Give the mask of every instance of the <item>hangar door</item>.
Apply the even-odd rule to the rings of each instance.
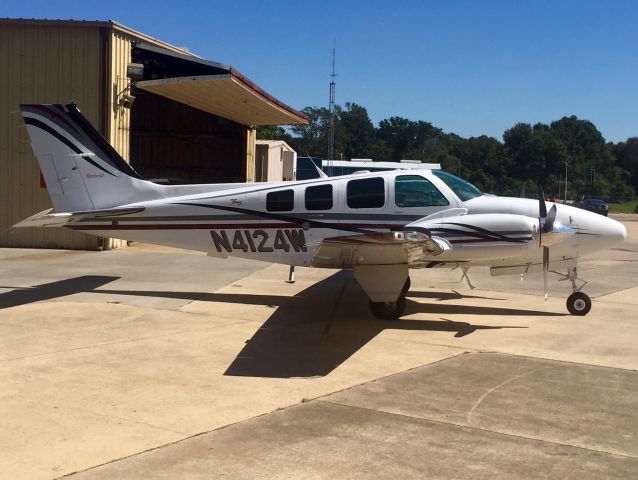
[[[218,183],[246,181],[247,127],[239,123],[148,91],[134,86],[131,93],[136,97],[131,109],[130,132],[130,163],[145,178],[164,183],[178,184],[185,183]],[[135,45],[132,54],[132,61],[144,64],[144,80],[150,80],[197,75],[225,74],[229,71],[222,65],[211,62],[197,62],[149,46]]]

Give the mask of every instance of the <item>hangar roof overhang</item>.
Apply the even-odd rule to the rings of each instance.
[[[232,72],[225,74],[170,78],[137,82],[136,87],[207,112],[226,118],[247,126],[303,124],[308,122],[307,118],[302,114],[279,102]]]
[[[183,48],[176,47],[111,20],[103,21],[0,18],[0,25],[22,25],[68,27],[107,28],[129,37],[133,42],[134,48],[151,63],[145,66],[145,75],[143,81],[137,82],[136,87],[157,94],[247,126],[304,124],[309,122],[304,114],[288,106],[266,92],[230,66],[204,59]],[[146,70],[151,70],[148,76]]]
[[[138,88],[231,120],[247,126],[304,124],[308,122],[307,117],[270,95],[230,66],[206,60],[191,54],[166,50],[153,45],[139,43],[134,46],[144,55],[150,55],[155,58],[162,57],[172,69],[154,71],[150,80],[145,71],[144,79],[134,84]],[[151,78],[165,76],[171,70],[166,78]],[[176,71],[182,72],[178,76],[174,76]]]

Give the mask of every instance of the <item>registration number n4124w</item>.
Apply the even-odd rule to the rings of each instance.
[[[269,232],[264,230],[254,230],[244,229],[242,230],[211,230],[210,233],[217,252],[226,252],[230,253],[239,251],[246,252],[259,252],[264,253],[273,252],[277,250],[287,252],[307,252],[304,233],[303,229],[278,229],[273,232]]]

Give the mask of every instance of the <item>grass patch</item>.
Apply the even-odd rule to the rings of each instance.
[[[625,202],[617,204],[611,203],[609,205],[609,213],[637,213],[638,211],[636,210],[638,206],[638,200],[633,200],[631,201]]]

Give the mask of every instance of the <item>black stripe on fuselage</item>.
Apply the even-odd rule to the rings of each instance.
[[[442,238],[461,237],[469,237],[473,239],[479,239],[497,242],[502,241],[514,243],[519,243],[524,242],[524,240],[514,239],[508,237],[502,236],[496,236],[474,232],[469,232],[461,230],[454,229],[440,228],[432,228],[432,232],[434,235],[441,234]],[[449,234],[451,235],[444,235]]]
[[[341,224],[321,222],[316,220],[284,215],[276,214],[269,212],[264,212],[236,207],[214,205],[182,202],[178,202],[174,205],[184,205],[207,208],[246,214],[268,219],[291,223],[307,223],[309,227],[322,228],[326,228],[343,231],[347,231],[364,234],[376,233],[376,232],[359,228],[351,227],[347,227]]]
[[[358,221],[364,221],[368,223],[390,221],[399,222],[403,225],[423,217],[423,216],[387,214],[368,214],[308,213],[304,212],[303,216],[290,215],[290,218],[294,218],[300,221],[311,220],[321,220],[332,219],[345,220],[353,222]],[[239,214],[234,215],[230,214],[220,214],[218,215],[184,215],[135,217],[131,216],[122,218],[121,221],[132,222],[152,222],[175,221],[214,221],[219,220],[223,221],[234,220],[259,220],[263,218],[261,215]],[[85,222],[91,222],[96,219],[86,218],[78,221]]]
[[[282,226],[274,225],[269,225],[270,228],[276,228],[307,225],[316,228],[324,228],[363,234],[372,234],[377,232],[371,229],[405,230],[406,224],[365,224],[360,226],[318,221],[311,218],[277,214],[269,212],[263,212],[245,208],[215,205],[184,202],[177,202],[173,205],[185,205],[227,211],[240,214],[235,216],[227,215],[202,215],[159,217],[129,217],[120,219],[126,222],[145,221],[143,222],[160,221],[235,220],[257,220],[268,219],[283,222]],[[529,232],[521,231],[493,232],[483,229],[479,232],[466,231],[458,229],[437,228],[429,229],[422,227],[411,227],[408,231],[415,231],[423,233],[430,237],[435,233],[441,233],[443,238],[460,237],[471,237],[467,239],[451,240],[455,243],[483,242],[487,241],[498,242],[522,243],[531,240],[532,236],[521,239],[506,237],[503,233],[518,235],[524,235]],[[137,228],[141,230],[154,229],[175,229],[218,228],[254,228],[263,225],[259,223],[249,224],[242,223],[240,224],[177,224],[128,226],[112,225],[105,225],[109,229],[123,229],[132,230]],[[100,221],[100,219],[83,219],[82,222],[93,222]],[[93,224],[80,227],[84,229],[91,229]],[[471,228],[471,225],[457,224],[461,226]],[[367,215],[372,220],[376,215]],[[365,215],[360,215],[361,220],[365,220]],[[94,229],[98,231],[100,226],[96,225]]]
[[[496,237],[502,241],[511,242],[520,242],[523,240],[512,239],[497,232],[495,232],[476,226],[453,222],[445,222],[450,225],[454,225],[466,228],[471,229],[479,233],[484,235],[488,235],[492,237]],[[522,233],[528,233],[527,231]]]

